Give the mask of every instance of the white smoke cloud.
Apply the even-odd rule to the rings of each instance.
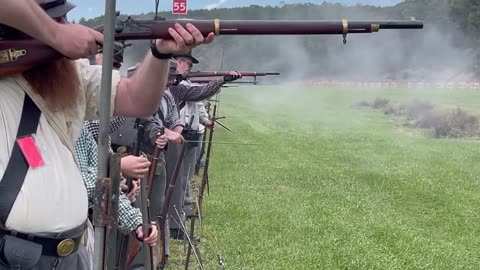
[[[219,7],[221,5],[227,1],[229,0],[219,0],[215,3],[209,4],[205,6],[205,9],[209,9],[208,10]]]

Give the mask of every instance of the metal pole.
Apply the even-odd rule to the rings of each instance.
[[[99,158],[97,178],[99,180],[106,178],[108,174],[109,153],[108,150],[108,137],[111,102],[112,68],[114,35],[116,0],[106,0],[105,5],[104,37],[103,52],[104,61],[102,67],[101,89],[99,115],[100,121],[98,145],[99,153]],[[105,234],[106,228],[105,224],[96,224],[95,233],[95,243],[94,247],[95,257],[95,262],[94,269],[99,270],[103,270],[105,266],[104,262],[105,238]],[[102,208],[97,205],[94,209],[95,212],[102,211]]]

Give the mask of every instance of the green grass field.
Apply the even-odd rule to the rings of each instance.
[[[234,135],[218,127],[214,136],[215,141],[259,143],[255,146],[227,145],[214,145],[210,171],[210,195],[205,197],[203,228],[197,227],[204,263],[204,269],[218,269],[217,254],[223,254],[226,269],[480,269],[480,145],[478,140],[455,139],[432,139],[427,132],[404,128],[400,120],[366,109],[352,108],[354,102],[382,97],[397,101],[420,97],[446,107],[460,106],[471,111],[480,111],[480,90],[423,89],[376,89],[279,86],[256,86],[223,89],[221,96],[220,115],[228,117],[222,121],[236,131]],[[170,269],[181,269],[185,254],[177,241]]]

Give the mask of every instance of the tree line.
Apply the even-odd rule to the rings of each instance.
[[[338,3],[304,4],[293,4],[278,6],[263,6],[252,5],[247,7],[192,10],[185,16],[174,15],[169,12],[162,12],[158,14],[167,19],[185,18],[196,19],[257,20],[266,19],[278,20],[282,19],[297,20],[338,20],[344,18],[351,20],[408,20],[412,17],[424,21],[424,30],[387,30],[369,34],[352,34],[347,37],[347,45],[342,45],[342,36],[271,36],[267,37],[251,36],[219,36],[213,44],[195,49],[194,53],[201,63],[197,69],[232,69],[243,70],[257,68],[265,69],[260,71],[275,71],[287,73],[294,78],[304,79],[311,77],[325,76],[334,77],[347,74],[361,78],[369,76],[396,79],[426,76],[429,70],[437,68],[451,68],[462,72],[479,70],[480,64],[480,1],[476,0],[406,0],[396,5],[388,7],[379,7],[366,5],[344,6]],[[126,53],[130,65],[141,59],[148,47],[148,42],[131,42],[135,45]],[[103,23],[103,15],[89,20],[81,19],[79,23],[92,27]],[[122,11],[122,19],[128,15],[140,19],[152,19],[155,13],[141,14],[126,14]]]

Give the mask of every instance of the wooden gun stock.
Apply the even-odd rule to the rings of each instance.
[[[0,77],[3,77],[16,74],[21,73],[45,63],[46,63],[60,59],[64,56],[57,51],[37,40],[30,39],[32,40],[0,40]]]

